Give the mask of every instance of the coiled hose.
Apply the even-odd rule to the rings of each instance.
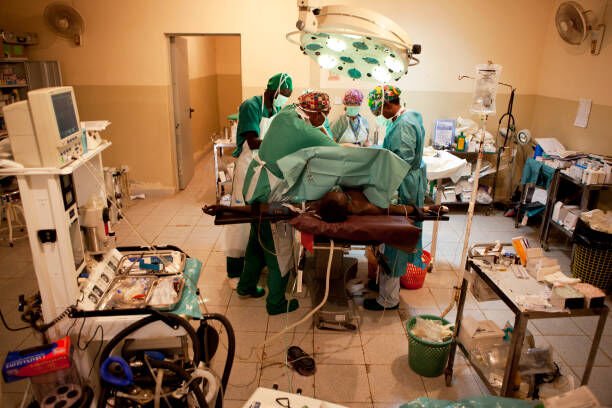
[[[161,321],[173,329],[177,330],[180,326],[184,329],[190,337],[192,343],[194,367],[201,361],[200,346],[197,335],[193,327],[184,319],[174,314],[152,311],[152,314],[129,325],[112,338],[102,351],[99,361],[103,362],[107,359],[116,346],[129,335],[146,326],[157,321]],[[100,397],[98,399],[98,408],[105,408],[107,400],[110,396],[110,389],[102,381]],[[204,404],[199,407],[207,407],[203,394],[200,389],[200,395]],[[183,380],[189,381],[190,377],[185,371],[181,369],[186,376]],[[179,375],[183,375],[178,371],[172,369]],[[153,360],[150,360],[151,365],[153,366]],[[194,391],[194,396],[198,397]]]

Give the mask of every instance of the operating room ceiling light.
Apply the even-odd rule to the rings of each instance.
[[[329,70],[334,68],[338,64],[338,60],[333,56],[325,54],[319,56],[317,60],[319,64],[322,68],[327,69]]]
[[[405,31],[395,23],[380,14],[343,5],[332,5],[318,8],[313,0],[297,0],[299,11],[299,19],[296,25],[299,30],[287,34],[287,39],[300,47],[301,51],[316,61],[323,68],[356,80],[368,80],[385,83],[398,80],[408,73],[407,68],[420,62],[414,55],[421,53],[420,45],[412,43]]]

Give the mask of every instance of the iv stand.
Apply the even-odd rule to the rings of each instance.
[[[470,196],[470,200],[468,208],[467,219],[460,267],[463,268],[461,273],[457,277],[457,281],[454,287],[454,293],[450,303],[445,310],[441,313],[441,317],[446,316],[452,309],[455,303],[458,303],[463,276],[464,275],[467,262],[467,255],[476,200],[478,189],[481,168],[483,157],[483,145],[486,128],[486,123],[488,118],[488,114],[481,114],[480,119],[480,127],[477,134],[479,139],[478,141],[479,145],[476,167],[473,176],[472,191]],[[474,77],[463,75],[459,75],[458,79],[461,80],[465,78],[475,79]],[[492,63],[490,60],[489,62],[490,66]]]
[[[460,267],[462,267],[462,273],[457,276],[457,282],[454,287],[454,293],[453,298],[445,310],[441,313],[441,317],[446,316],[450,311],[455,303],[458,302],[460,292],[461,284],[463,280],[463,276],[467,262],[467,255],[475,206],[478,188],[483,155],[483,145],[486,123],[489,115],[483,114],[480,116],[481,124],[477,134],[479,135],[479,146],[476,167],[473,176],[472,191],[470,196],[470,200],[468,208],[467,219]]]

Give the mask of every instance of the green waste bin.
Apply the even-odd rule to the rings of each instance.
[[[449,355],[452,338],[442,342],[432,342],[416,336],[412,333],[412,329],[416,323],[416,317],[414,317],[406,323],[407,332],[409,337],[409,347],[408,354],[409,364],[412,370],[418,374],[425,377],[436,377],[441,375],[444,371]],[[450,323],[444,319],[433,315],[421,315],[420,318],[424,319],[441,321],[446,325]]]

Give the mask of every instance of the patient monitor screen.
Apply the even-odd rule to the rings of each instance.
[[[72,98],[71,92],[66,92],[52,95],[52,101],[59,132],[61,138],[63,139],[73,134],[79,130]]]

